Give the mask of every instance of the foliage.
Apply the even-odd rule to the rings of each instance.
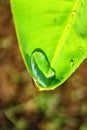
[[[87,15],[85,15],[85,12],[87,12],[87,1],[85,0],[69,0],[71,1],[63,0],[62,1],[56,0],[43,0],[45,1],[39,0],[31,0],[33,1],[27,0],[11,0],[11,7],[13,15],[15,25],[20,47],[25,63],[35,82],[37,87],[41,90],[51,90],[57,87],[65,81],[76,69],[87,56],[87,25]]]

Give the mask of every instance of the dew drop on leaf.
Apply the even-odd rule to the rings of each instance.
[[[73,11],[72,13],[72,17],[73,19],[76,14],[76,11]]]
[[[70,62],[71,67],[75,66],[74,65],[74,60],[72,58]]]
[[[56,23],[57,21],[56,17],[54,20],[53,18],[53,22]]]
[[[14,2],[12,5],[13,9],[16,5]]]
[[[40,49],[35,49],[32,54],[31,57],[31,67],[33,75],[35,78],[36,83],[40,85],[42,87],[47,87],[51,85],[55,80],[55,76],[56,78],[55,73],[55,72],[52,67],[51,67],[47,57],[45,53]]]
[[[80,51],[83,49],[80,47],[77,49]]]

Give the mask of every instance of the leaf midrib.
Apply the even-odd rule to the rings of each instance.
[[[61,36],[56,48],[55,52],[50,63],[51,67],[54,67],[59,54],[62,48],[69,33],[75,18],[77,14],[78,10],[81,5],[83,0],[76,0],[76,2],[73,9],[72,8],[72,12],[68,20],[62,35]]]

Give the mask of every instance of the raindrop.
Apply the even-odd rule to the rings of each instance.
[[[13,9],[16,5],[14,2],[12,5]]]
[[[76,11],[73,11],[72,13],[72,17],[73,19],[76,14]]]
[[[71,66],[72,68],[74,65],[74,60],[72,58],[70,62]]]
[[[61,81],[62,80],[65,78],[61,77]]]
[[[55,73],[55,71],[53,69],[50,65],[49,61],[45,53],[40,49],[35,49],[32,54],[31,56],[31,60],[30,58],[32,72],[37,84],[42,87],[49,87],[55,80],[55,76],[56,78]]]
[[[80,1],[80,5],[82,6],[83,5],[83,1],[81,0]]]
[[[55,19],[54,17],[53,22],[56,23],[57,21],[56,17]]]
[[[80,47],[77,49],[80,51],[83,49]]]

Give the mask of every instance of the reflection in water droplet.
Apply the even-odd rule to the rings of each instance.
[[[31,57],[31,67],[33,74],[34,78],[35,76],[36,83],[42,87],[50,87],[50,85],[52,85],[56,78],[55,73],[55,72],[52,67],[51,67],[47,57],[45,53],[40,49],[35,49],[32,54]]]
[[[72,68],[74,65],[74,60],[72,58],[70,62],[71,66]]]

